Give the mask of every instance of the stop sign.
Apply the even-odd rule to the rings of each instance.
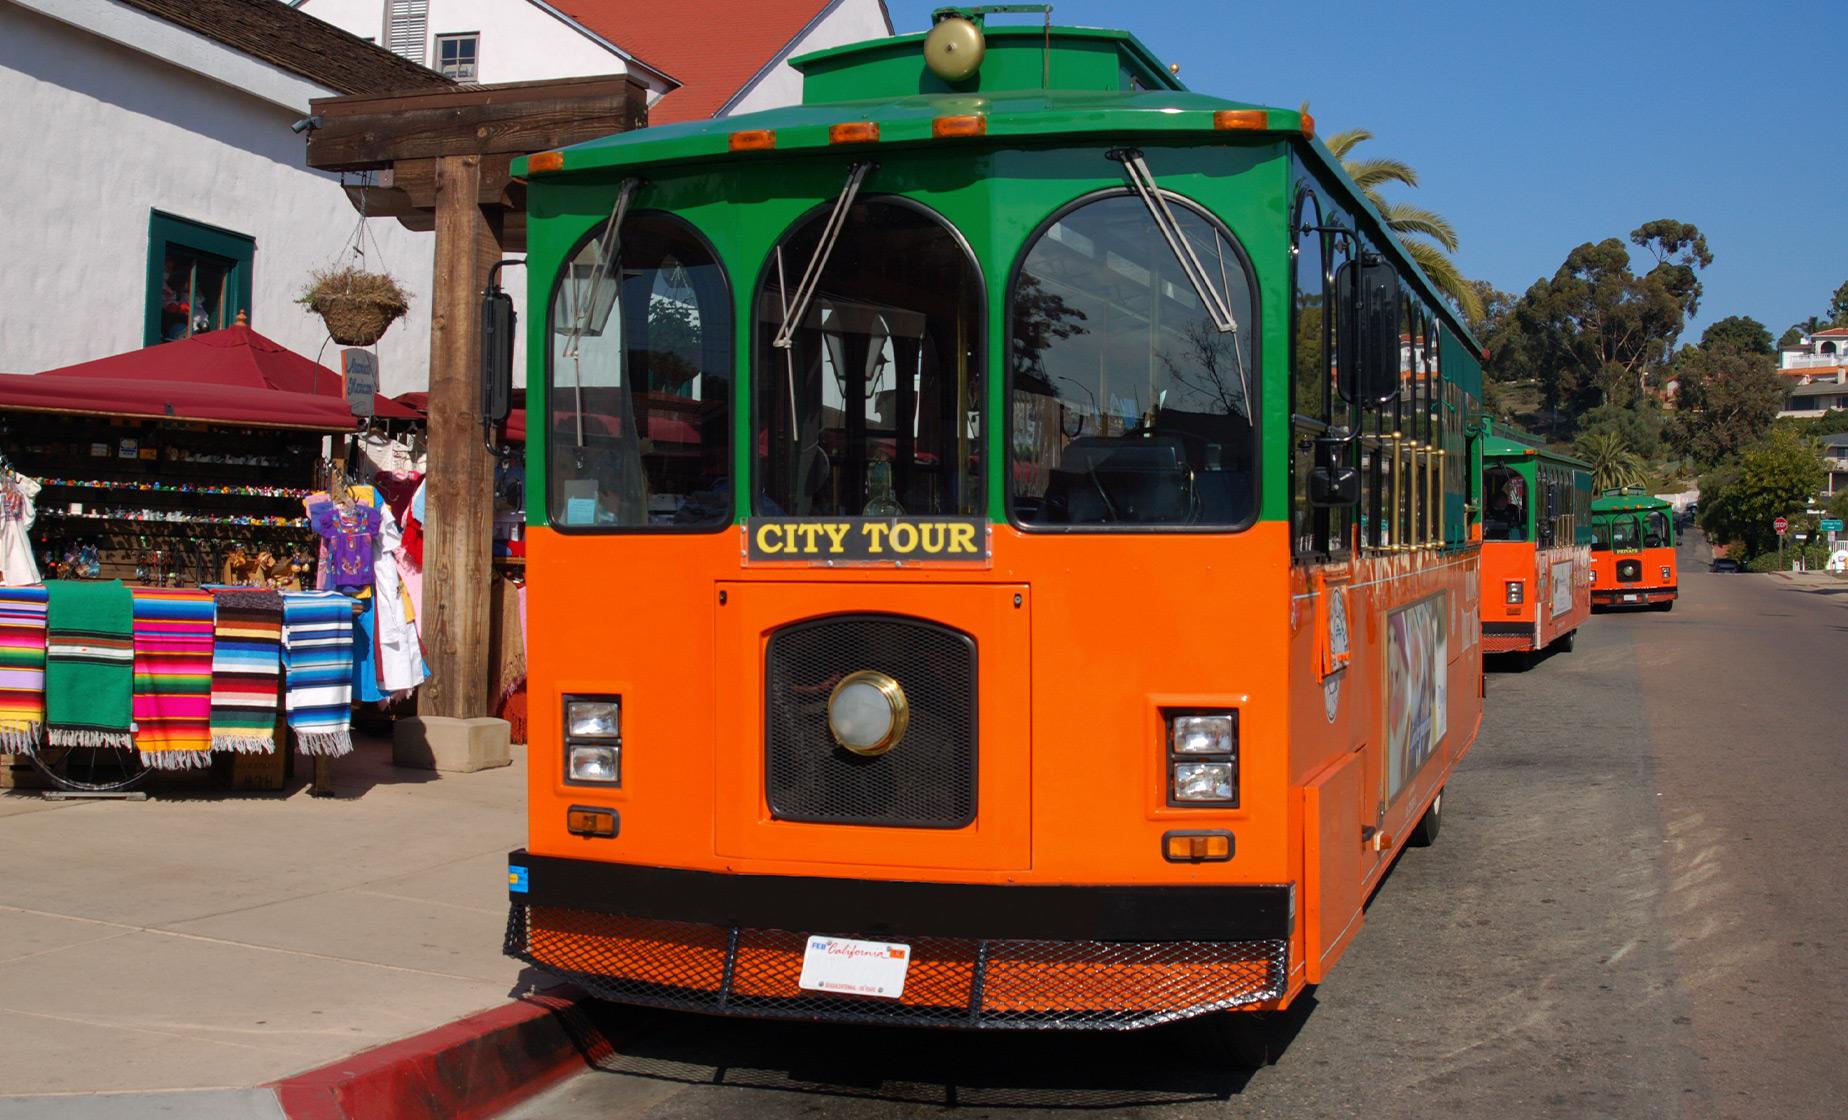
[[[1773,526],[1776,533],[1780,535],[1785,534],[1788,529],[1789,524],[1787,518],[1780,516],[1774,519]]]

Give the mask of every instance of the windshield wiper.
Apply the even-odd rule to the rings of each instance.
[[[837,199],[812,257],[799,282],[793,299],[783,295],[783,319],[772,345],[785,351],[792,347],[794,334],[805,315],[845,222],[846,216],[857,195],[866,176],[876,165],[868,160],[852,164],[847,181]]]
[[[1249,414],[1251,407],[1249,378],[1238,338],[1239,326],[1229,306],[1229,288],[1222,240],[1216,235],[1214,239],[1222,287],[1216,287],[1168,205],[1166,194],[1157,183],[1140,149],[1120,148],[1106,152],[1107,157],[1122,164],[1131,185],[1143,202],[1216,330],[1232,336],[1233,359],[1238,369],[1244,406]]]
[[[623,180],[620,184],[588,283],[582,288],[571,326],[567,332],[562,356],[571,360],[574,380],[575,444],[580,453],[584,446],[584,418],[581,365],[579,358],[580,343],[589,327],[589,321],[603,283],[616,263],[620,250],[622,224],[634,196],[642,184],[642,179],[631,177]],[[627,388],[622,373],[624,347],[619,342],[615,354],[617,382]],[[620,316],[620,291],[612,305],[611,314]]]

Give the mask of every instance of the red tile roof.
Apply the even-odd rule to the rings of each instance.
[[[650,123],[659,124],[709,118],[717,112],[831,6],[833,0],[753,0],[749,4],[680,2],[664,4],[656,0],[553,0],[553,6],[618,47],[679,80],[683,86],[662,97],[650,109]]]
[[[1837,327],[1814,332],[1811,337],[1833,337],[1848,336],[1848,327]]]

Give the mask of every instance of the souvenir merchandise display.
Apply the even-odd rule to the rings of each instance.
[[[397,475],[383,480],[387,485],[333,486],[329,491],[310,495],[303,504],[322,539],[322,560],[319,566],[324,585],[359,597],[364,607],[356,622],[352,683],[354,699],[363,702],[390,702],[406,698],[428,675],[416,622],[418,608],[404,577],[405,554],[402,531],[387,497],[395,492],[408,508],[409,479]]]
[[[197,586],[225,582],[289,585],[311,575],[313,533],[299,505],[315,481],[324,436],[318,432],[229,426],[184,421],[35,413],[0,414],[0,449],[10,453],[23,474],[39,480],[35,522],[22,532],[30,542],[27,550],[44,579],[122,580],[140,586]],[[0,552],[7,585],[15,584],[14,530],[4,489],[0,484]]]
[[[302,591],[283,594],[282,658],[285,672],[287,722],[302,753],[339,757],[351,752],[350,709],[352,697],[354,628],[350,598],[328,591]]]
[[[207,768],[211,763],[212,738],[210,728],[215,612],[213,593],[197,589],[147,588],[133,594],[133,739],[144,765],[154,769]]]
[[[282,621],[282,596],[279,592],[253,589],[217,589],[214,646],[211,669],[210,726],[212,749],[248,753],[268,753],[274,750],[274,728],[278,707]]]
[[[133,603],[129,589],[120,580],[103,582],[55,581],[49,584],[47,658],[45,679],[47,742],[52,746],[132,749]]]
[[[47,589],[39,588],[0,588],[0,753],[21,754],[32,752],[43,736],[45,716],[44,683],[47,648]]]
[[[0,455],[0,586],[14,587],[38,584],[41,578],[30,540],[30,531],[36,519],[35,499],[41,489],[41,482],[15,472],[4,455]]]

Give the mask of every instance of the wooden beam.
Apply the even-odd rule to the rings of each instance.
[[[436,162],[429,158],[393,161],[393,165],[380,175],[381,183],[404,197],[411,206],[434,210],[436,189]],[[478,204],[511,207],[515,204],[510,195],[520,181],[512,176],[511,164],[514,157],[510,154],[486,155],[482,158],[478,196]]]
[[[314,99],[310,109],[322,122],[308,133],[307,164],[313,168],[332,171],[376,168],[404,160],[465,154],[516,155],[556,148],[635,128],[646,123],[646,88],[627,76],[616,75],[388,96],[362,95]]]
[[[429,472],[426,493],[425,595],[421,625],[432,676],[421,689],[420,714],[464,718],[489,715],[487,650],[489,641],[492,513],[492,463],[483,441],[478,379],[479,353],[478,300],[491,266],[502,254],[499,210],[479,205],[482,158],[477,155],[449,155],[436,160],[435,189],[436,239],[428,423]]]

